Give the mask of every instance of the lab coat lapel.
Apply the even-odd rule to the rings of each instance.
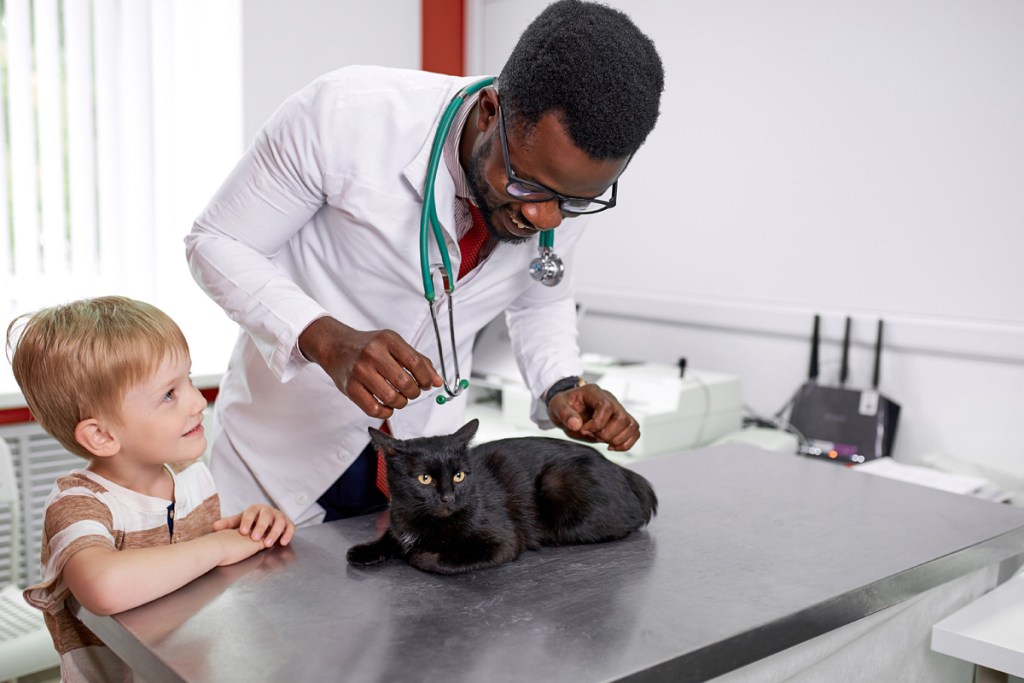
[[[457,237],[454,216],[455,184],[442,157],[439,162],[435,179],[434,194],[437,216],[441,223],[445,240],[452,262],[452,268],[458,273]],[[403,170],[403,174],[423,202],[431,152],[443,111],[458,90],[477,79],[467,78],[456,82],[441,104],[430,130],[430,134],[416,156]],[[430,263],[436,264],[441,262],[440,253],[432,237],[427,239],[430,252]],[[459,133],[453,130],[448,135]]]
[[[403,170],[403,174],[407,181],[422,201],[430,155],[439,122],[442,109],[431,125],[430,132],[421,148],[414,158]]]
[[[477,77],[466,77],[452,82],[444,98],[438,104],[434,119],[431,125],[429,134],[426,138],[421,148],[413,159],[403,170],[403,175],[422,200],[432,147],[441,118],[445,109],[455,95],[460,89],[473,83],[480,79]],[[448,175],[442,158],[439,165],[438,176]],[[417,111],[412,115],[418,115]]]

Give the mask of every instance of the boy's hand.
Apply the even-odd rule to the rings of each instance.
[[[240,535],[248,536],[254,541],[262,541],[265,547],[271,547],[279,540],[281,546],[287,546],[294,534],[295,527],[291,520],[280,511],[267,505],[259,504],[252,504],[241,514],[220,519],[213,524],[213,531],[238,528]]]
[[[223,566],[233,565],[246,559],[265,549],[263,544],[248,537],[235,532],[231,527],[213,532],[220,545],[221,558],[218,565]]]

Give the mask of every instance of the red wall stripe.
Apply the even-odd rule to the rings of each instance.
[[[464,17],[465,13],[464,0],[421,0],[421,68],[427,71],[458,76],[465,75],[465,24]]]
[[[0,424],[14,424],[32,422],[34,420],[28,408],[22,407],[17,408],[0,409]]]
[[[32,422],[35,420],[27,407],[17,407],[13,408],[0,409],[0,425],[11,424],[18,424]],[[210,387],[208,388],[200,388],[200,392],[208,402],[213,403],[219,391],[219,387]]]

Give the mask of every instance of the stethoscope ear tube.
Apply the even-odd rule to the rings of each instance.
[[[495,79],[491,77],[482,79],[463,88],[455,95],[442,114],[432,145],[425,184],[420,221],[420,261],[424,295],[427,301],[435,333],[444,389],[448,396],[438,395],[435,400],[440,404],[459,395],[469,386],[469,382],[460,376],[454,329],[452,301],[455,285],[455,280],[440,221],[437,215],[434,193],[436,175],[442,157],[444,142],[462,104],[467,97],[492,84]],[[445,360],[445,355],[435,308],[436,295],[431,272],[428,237],[432,232],[442,260],[442,279],[449,295],[447,303],[451,349],[455,375],[454,383],[449,382]],[[529,271],[532,278],[547,286],[555,286],[563,279],[565,269],[562,261],[553,251],[553,230],[544,230],[539,235],[539,256],[531,261]]]
[[[461,378],[459,369],[454,332],[454,327],[452,297],[449,295],[447,302],[450,338],[455,374],[455,383],[454,387],[449,384],[441,339],[440,331],[433,303],[428,303],[438,346],[439,358],[444,389],[448,396],[440,394],[436,397],[436,402],[440,405],[446,403],[449,397],[453,398],[459,395],[470,386],[468,380]]]
[[[444,142],[460,107],[466,98],[494,82],[494,78],[484,78],[463,88],[455,95],[442,114],[432,145],[425,184],[420,223],[420,261],[424,292],[428,305],[435,333],[444,389],[450,398],[457,396],[469,386],[469,381],[460,377],[454,330],[452,300],[455,284],[449,254],[446,247],[440,221],[437,216],[434,194],[435,179],[442,155]],[[449,296],[447,301],[451,349],[455,374],[454,386],[448,379],[443,346],[434,304],[436,298],[430,263],[428,235],[432,232],[442,259],[443,277]],[[443,395],[438,395],[436,399],[440,405],[449,400]]]

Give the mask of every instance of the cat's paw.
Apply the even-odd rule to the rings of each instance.
[[[351,564],[357,566],[368,566],[380,563],[390,558],[388,554],[383,552],[379,544],[375,542],[372,543],[362,544],[351,547],[347,553],[347,561]]]
[[[407,559],[408,564],[414,567],[424,571],[439,573],[440,559],[440,554],[436,552],[416,552],[409,555]]]
[[[453,562],[448,558],[443,557],[440,553],[434,552],[419,552],[408,555],[407,562],[412,566],[423,571],[434,573],[449,575],[454,575],[464,573],[473,569],[473,565]]]

